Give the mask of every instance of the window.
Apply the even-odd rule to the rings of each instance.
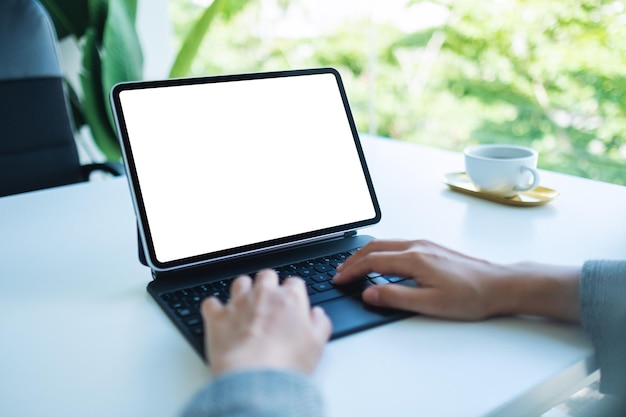
[[[515,143],[531,146],[540,152],[540,168],[626,185],[626,42],[626,11],[622,1],[585,0],[566,2],[559,0],[488,0],[479,3],[469,0],[409,1],[397,0],[249,0],[225,2],[223,17],[213,22],[192,69],[193,75],[256,71],[333,65],[342,73],[357,125],[362,132],[454,150],[476,143]],[[208,1],[170,1],[170,13],[179,42]]]

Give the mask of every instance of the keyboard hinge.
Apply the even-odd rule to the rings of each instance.
[[[352,237],[356,235],[357,233],[357,231],[355,230],[351,230],[353,231],[348,231],[344,233],[344,238]]]

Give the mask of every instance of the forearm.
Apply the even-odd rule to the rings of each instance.
[[[626,302],[626,261],[595,260],[586,262],[583,267],[581,279],[581,319],[583,327],[589,335],[594,346],[596,357],[601,373],[601,383],[600,388],[602,392],[617,395],[626,399]]]
[[[269,370],[252,370],[227,373],[217,378],[201,390],[188,405],[182,417],[323,417],[323,411],[321,395],[309,377],[299,373],[267,369]]]
[[[579,292],[581,267],[558,266],[529,262],[501,266],[503,279],[494,280],[494,289],[496,304],[494,308],[495,315],[532,315],[573,322],[580,322]]]

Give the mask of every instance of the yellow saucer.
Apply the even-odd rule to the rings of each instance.
[[[551,201],[559,196],[559,192],[549,188],[539,186],[532,190],[518,193],[516,196],[507,198],[497,195],[479,191],[471,181],[464,171],[456,173],[445,174],[444,181],[452,190],[496,202],[509,205],[518,206],[535,206],[542,205]]]

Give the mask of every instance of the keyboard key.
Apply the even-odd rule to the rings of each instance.
[[[302,277],[306,277],[312,275],[316,273],[314,269],[306,267],[301,267],[296,270],[294,275],[297,275]]]
[[[230,285],[232,284],[233,279],[227,279],[219,281],[213,285],[217,288],[218,288],[223,291],[227,291],[230,289]]]
[[[215,291],[215,289],[211,286],[204,286],[200,287],[195,287],[194,290],[194,296],[198,296],[202,298],[205,298]]]
[[[316,283],[317,282],[313,280],[312,276],[309,276],[305,277],[300,277],[301,279],[305,281],[306,285],[312,285]]]
[[[185,323],[189,326],[193,326],[197,325],[202,324],[202,319],[198,316],[194,316],[196,317],[192,317],[185,320]]]
[[[313,287],[316,291],[321,292],[327,291],[333,288],[333,287],[332,283],[328,282],[320,282],[322,283],[317,283],[313,285]]]
[[[341,262],[345,261],[349,256],[349,254],[347,253],[337,253],[339,254],[335,254],[334,257],[335,259]]]
[[[170,308],[177,310],[187,306],[181,301],[176,300],[174,301],[171,301],[167,304],[171,307]]]
[[[175,311],[180,317],[184,317],[188,316],[192,314],[191,309],[187,308],[181,308]]]
[[[332,286],[334,287],[325,291],[316,293],[309,296],[312,305],[318,304],[322,302],[330,300],[344,297],[349,296],[360,295],[363,290],[369,286],[374,285],[368,281],[359,281],[359,282],[338,286]]]
[[[370,281],[376,285],[384,285],[389,283],[389,281],[383,277],[381,276],[373,278],[372,278],[368,281]]]
[[[320,264],[318,264],[314,266],[313,269],[320,273],[323,273],[328,272],[333,270],[334,268],[328,265]]]
[[[193,295],[187,300],[193,303],[200,303],[204,297],[203,297],[199,295]]]
[[[189,290],[187,289],[182,289],[184,290],[179,290],[173,293],[174,297],[179,299],[184,298],[188,295],[189,295]]]
[[[326,291],[310,295],[310,301],[312,305],[318,304],[322,302],[343,297],[347,295],[345,293],[336,289],[331,289]]]
[[[312,275],[310,278],[314,281],[318,283],[320,282],[324,282],[328,281],[332,278],[330,275],[326,274],[315,274],[317,275]]]

